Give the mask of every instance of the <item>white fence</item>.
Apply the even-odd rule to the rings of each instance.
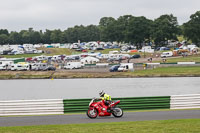
[[[196,108],[200,108],[200,94],[190,94],[188,95],[172,95],[171,98],[170,105],[170,109],[189,109]]]
[[[42,100],[16,100],[4,101],[0,101],[0,116],[18,115],[35,115],[52,114],[63,114],[64,110],[63,101],[63,99],[46,99]]]

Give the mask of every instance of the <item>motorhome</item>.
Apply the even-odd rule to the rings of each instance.
[[[133,63],[121,63],[119,68],[118,69],[119,72],[134,71],[134,68]]]
[[[46,70],[48,66],[47,63],[33,63],[32,65],[31,63],[30,69],[34,71],[42,71]]]
[[[64,67],[64,69],[78,69],[83,67],[83,64],[80,62],[68,62]]]
[[[11,67],[11,71],[24,71],[29,70],[29,64],[12,64]]]

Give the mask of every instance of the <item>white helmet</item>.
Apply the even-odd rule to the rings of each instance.
[[[100,97],[104,97],[103,96],[105,93],[102,89],[99,93]]]

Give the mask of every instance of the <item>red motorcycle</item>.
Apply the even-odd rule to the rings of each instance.
[[[96,102],[97,99],[95,98],[93,98],[89,104],[89,108],[87,112],[87,116],[92,119],[96,118],[98,116],[102,117],[105,116],[111,116],[111,114],[115,117],[117,117],[118,118],[123,116],[123,110],[119,107],[115,106],[120,103],[120,100],[116,101],[112,101],[108,107],[107,105],[106,107],[105,102],[104,100]]]

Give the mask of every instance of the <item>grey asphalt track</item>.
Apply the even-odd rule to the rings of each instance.
[[[132,121],[136,121],[155,120],[161,120],[180,119],[184,119],[199,118],[200,120],[200,110],[182,110],[176,111],[178,110],[174,111],[165,111],[145,112],[124,112],[124,116],[121,118],[114,118],[113,116],[109,117],[99,117],[95,119],[90,119],[85,115],[87,114],[71,115],[58,115],[38,116],[29,116],[9,117],[0,117],[0,127],[9,126],[20,126],[39,125],[50,125],[65,124],[69,124],[88,123],[93,123],[112,122]]]

